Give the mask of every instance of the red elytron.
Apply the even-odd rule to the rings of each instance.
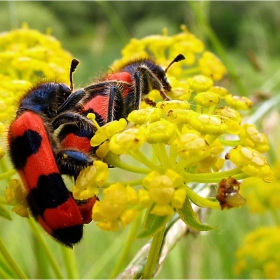
[[[22,99],[15,119],[10,126],[8,134],[8,139],[11,159],[23,182],[27,193],[26,199],[33,216],[37,219],[46,232],[62,243],[70,247],[82,239],[83,229],[83,224],[89,221],[88,213],[84,209],[89,205],[93,206],[96,199],[95,197],[87,201],[76,202],[73,198],[71,193],[67,189],[62,179],[61,174],[55,158],[55,151],[58,149],[59,145],[53,136],[53,130],[50,121],[57,113],[59,108],[71,94],[71,90],[64,84],[48,83],[42,83],[31,89]],[[71,67],[71,75],[75,68],[75,61],[74,60]]]

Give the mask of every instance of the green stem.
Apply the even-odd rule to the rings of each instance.
[[[219,202],[215,202],[200,196],[198,194],[188,187],[186,189],[188,198],[194,203],[199,206],[208,208],[221,210],[221,206],[220,206]]]
[[[11,169],[11,170],[5,172],[1,174],[0,175],[0,180],[6,179],[14,175],[15,173],[16,175],[16,170],[15,169]]]
[[[170,145],[169,157],[168,161],[172,169],[173,168],[174,170],[176,163],[177,159],[177,155],[176,146],[174,145],[174,141],[172,141]]]
[[[17,264],[17,263],[10,254],[1,238],[0,239],[0,251],[7,262],[10,266],[12,271],[15,272],[18,277],[19,278],[23,279],[27,279],[27,277],[23,271],[20,268]]]
[[[157,265],[158,265],[159,259],[164,237],[165,227],[163,227],[163,229],[154,234],[151,245],[148,257],[143,273],[143,279],[149,279],[153,277],[153,274]]]
[[[130,181],[121,181],[122,184],[125,185],[135,186],[142,185],[143,178],[139,179]],[[107,188],[111,185],[117,183],[115,182],[107,182],[102,186],[102,190],[103,188]]]
[[[65,278],[62,273],[56,259],[55,258],[52,253],[47,243],[43,237],[42,234],[33,218],[29,218],[28,220],[35,237],[36,237],[41,244],[43,249],[45,250],[45,254],[48,258],[50,262],[50,265],[53,269],[56,278],[61,279]]]
[[[131,245],[136,237],[137,232],[139,228],[140,222],[141,224],[142,214],[140,213],[139,212],[135,219],[132,227],[128,236],[121,254],[119,257],[117,262],[111,274],[110,279],[112,279],[114,278],[120,273],[123,266],[131,249]]]
[[[130,151],[130,153],[129,154],[138,161],[142,163],[142,164],[147,166],[149,168],[153,170],[157,170],[158,168],[158,166],[156,165],[147,158],[140,150],[135,150],[137,151]]]
[[[10,276],[12,275],[10,275],[4,271],[4,270],[1,266],[0,269],[0,278],[3,279],[10,279],[14,278]]]
[[[1,253],[0,255],[0,279],[5,279],[3,278],[8,279],[9,277],[9,279],[14,277],[13,272],[10,270],[13,270],[12,266],[11,268],[8,262],[7,264],[7,261]],[[10,276],[7,277],[1,277],[3,273]]]
[[[234,146],[240,145],[243,143],[239,140],[228,140],[220,138],[219,139],[219,140],[221,143],[222,144],[225,146],[236,147]]]
[[[119,253],[123,245],[124,236],[126,233],[124,230],[119,236],[115,238],[114,243],[113,241],[110,245],[99,257],[92,265],[91,267],[83,277],[83,279],[89,279],[89,278],[93,279],[97,279],[100,272],[105,269],[105,268],[112,258]]]
[[[203,113],[204,114],[213,115],[216,108],[216,104],[215,106],[211,106],[207,108],[204,108]]]
[[[215,183],[219,182],[223,179],[228,177],[231,176],[238,180],[243,179],[248,177],[248,175],[244,173],[238,168],[234,168],[234,169],[226,171],[217,172],[209,173],[195,173],[197,174],[192,173],[182,172],[181,175],[185,178],[187,182],[207,183]]]
[[[8,205],[7,201],[4,197],[0,196],[0,204],[4,204]]]
[[[156,144],[152,144],[152,145],[154,152],[156,155],[161,165],[161,166],[165,167],[168,166],[168,157],[166,152],[166,148],[164,144],[160,143]]]
[[[2,172],[5,172],[11,169],[8,165],[8,160],[6,154],[0,161],[0,167]]]
[[[214,134],[210,135],[212,134],[207,134],[209,135],[206,135],[205,139],[210,146],[215,140],[216,140],[218,136]]]
[[[73,249],[68,248],[64,246],[61,246],[61,250],[64,261],[65,266],[67,274],[67,278],[70,279],[78,279],[79,277],[77,266],[77,264],[75,254]]]
[[[108,153],[105,158],[106,162],[111,165],[115,167],[117,167],[127,171],[135,173],[146,174],[150,172],[150,170],[148,169],[132,166],[125,163],[120,160],[119,156],[117,156],[111,153]]]

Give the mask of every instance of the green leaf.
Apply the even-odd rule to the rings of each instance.
[[[2,205],[0,203],[0,217],[4,218],[8,220],[12,220],[12,218],[9,211]]]
[[[170,217],[169,215],[165,216],[158,216],[150,213],[152,209],[152,206],[151,208],[147,210],[145,219],[144,224],[144,230],[136,237],[141,238],[145,238],[153,236],[154,234],[163,228],[166,224]]]
[[[211,230],[214,228],[212,226],[201,224],[196,215],[196,214],[192,208],[189,199],[186,199],[181,209],[176,209],[177,212],[182,221],[188,225],[190,227],[195,230],[200,231],[206,231]]]

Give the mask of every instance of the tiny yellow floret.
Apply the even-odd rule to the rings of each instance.
[[[146,134],[146,128],[142,126],[138,128],[136,127],[128,129],[114,135],[110,141],[109,146],[110,151],[118,155],[123,154],[125,154],[138,149],[145,143],[147,137]]]
[[[258,177],[262,178],[265,182],[271,182],[274,180],[274,176],[272,171],[267,162],[265,157],[255,150],[248,147],[237,146],[236,148],[231,150],[229,154],[230,156],[230,160],[234,163],[235,163],[237,167],[241,168],[243,172],[251,176]]]
[[[212,80],[206,76],[200,75],[199,75],[192,77],[187,80],[189,85],[191,88],[192,89],[197,92],[203,92],[209,90],[213,85],[213,80]]]
[[[93,165],[90,166],[82,170],[78,176],[77,181],[76,179],[76,184],[73,188],[73,195],[75,199],[83,200],[95,196],[93,195],[97,195],[99,191],[98,188],[102,187],[103,185],[107,180],[109,175],[108,167],[109,166],[101,161],[94,161]]]
[[[175,129],[173,124],[163,119],[162,120],[155,122],[152,123],[147,126],[147,142],[150,143],[168,143],[174,135],[175,133]]]

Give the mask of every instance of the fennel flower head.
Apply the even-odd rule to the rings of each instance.
[[[59,41],[50,35],[41,34],[38,30],[30,30],[26,24],[20,29],[16,29],[12,31],[0,33],[0,132],[2,133],[7,125],[15,115],[20,99],[25,92],[44,78],[50,81],[55,81],[69,83],[69,69],[72,57],[67,51],[63,50]]]
[[[96,155],[99,159],[90,166],[81,171],[73,188],[74,199],[83,200],[98,194],[99,200],[95,204],[92,211],[92,218],[101,229],[115,231],[128,225],[140,211],[146,211],[144,226],[140,236],[151,236],[165,225],[176,212],[186,224],[197,230],[208,230],[212,227],[200,223],[193,208],[194,203],[200,207],[207,207],[216,209],[238,207],[244,204],[245,200],[239,193],[240,184],[237,180],[255,176],[266,182],[273,182],[273,174],[263,153],[270,149],[266,138],[254,125],[242,123],[242,112],[250,110],[252,103],[248,98],[234,95],[225,88],[215,85],[226,73],[226,69],[222,62],[212,53],[206,50],[203,43],[183,27],[182,32],[170,37],[165,30],[163,35],[154,35],[139,39],[132,39],[122,52],[123,57],[111,66],[117,69],[129,61],[140,58],[151,57],[165,69],[180,52],[186,59],[172,65],[167,72],[167,77],[172,87],[171,91],[167,93],[171,100],[163,101],[157,90],[152,90],[147,98],[153,102],[142,102],[140,109],[131,112],[126,119],[121,119],[99,126],[93,113],[87,116],[95,125],[97,130],[91,141],[91,145],[96,148]],[[65,65],[52,61],[46,56],[50,50],[44,52],[44,40],[31,45],[29,53],[39,51],[38,58],[29,58],[36,61],[29,71],[42,71],[49,79],[55,75],[58,82],[65,82],[60,69]],[[212,197],[204,197],[199,191],[214,183],[219,184],[219,192]],[[60,57],[69,69],[70,59],[65,59],[59,45],[54,39],[49,39],[57,47],[55,57]],[[48,68],[36,69],[39,63],[53,66],[58,72],[51,71],[52,76],[48,76]],[[109,175],[120,170],[120,179],[115,180]],[[16,53],[22,49],[28,51],[29,47],[21,43]],[[6,74],[9,80],[20,79],[12,74]],[[9,199],[15,204],[13,195],[15,191],[9,193]],[[20,52],[18,60],[25,59],[26,54]],[[18,72],[12,63],[10,72]],[[29,83],[33,82],[31,73],[27,79]]]
[[[96,153],[100,160],[81,172],[73,189],[73,194],[76,199],[86,199],[97,194],[101,199],[95,203],[92,214],[92,218],[100,228],[114,231],[125,226],[132,221],[137,213],[142,210],[146,211],[144,226],[140,236],[150,236],[164,226],[175,213],[189,226],[198,230],[207,230],[212,227],[200,223],[193,209],[193,205],[218,209],[238,207],[245,203],[245,199],[239,194],[240,184],[237,180],[255,176],[266,182],[273,182],[273,173],[262,153],[270,150],[266,136],[257,130],[256,126],[242,123],[242,112],[250,110],[252,103],[247,97],[233,95],[225,88],[214,84],[226,75],[226,69],[222,62],[212,53],[206,50],[203,43],[192,34],[183,25],[181,33],[169,37],[165,29],[163,35],[154,35],[139,39],[133,38],[122,51],[123,58],[114,62],[112,68],[119,69],[128,62],[135,59],[151,57],[165,69],[180,52],[186,59],[172,65],[166,74],[172,88],[168,95],[171,101],[163,101],[157,89],[150,91],[148,98],[150,102],[142,102],[140,109],[130,113],[126,119],[117,120],[100,127],[95,120],[95,115],[89,113],[88,117],[95,123],[97,130],[91,141],[91,145],[97,148]],[[214,183],[218,184],[219,189],[215,197],[205,197],[198,192]],[[109,171],[108,164],[122,170],[120,180],[108,182]]]

